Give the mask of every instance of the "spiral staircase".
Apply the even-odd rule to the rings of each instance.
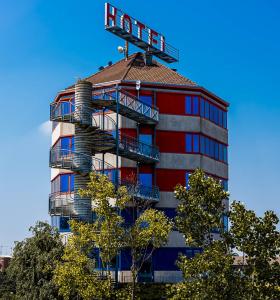
[[[94,155],[101,153],[110,153],[139,162],[147,164],[156,164],[159,160],[159,149],[155,146],[146,144],[136,139],[125,134],[119,130],[117,122],[106,113],[108,110],[116,112],[117,118],[119,114],[142,124],[152,124],[156,125],[158,121],[158,112],[157,108],[146,104],[142,102],[136,97],[123,90],[116,88],[97,90],[93,90],[91,84],[84,81],[76,84],[75,93],[69,95],[67,102],[58,100],[50,104],[50,120],[54,122],[60,122],[74,124],[75,128],[75,151],[67,149],[63,149],[55,145],[51,148],[49,164],[51,168],[70,170],[75,173],[75,183],[74,192],[66,194],[60,193],[54,193],[49,196],[49,211],[51,215],[61,215],[84,220],[90,221],[91,217],[91,201],[87,198],[81,198],[78,193],[78,190],[85,187],[89,179],[89,172],[94,171],[107,174],[105,173],[116,168]],[[157,202],[159,199],[159,189],[155,186],[145,186],[139,183],[134,183],[120,179],[117,175],[110,178],[116,186],[121,185],[125,185],[131,195],[142,200]]]

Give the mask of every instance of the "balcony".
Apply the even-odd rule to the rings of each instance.
[[[93,145],[93,151],[97,153],[100,152],[108,152],[113,154],[117,154],[117,142],[118,144],[118,154],[123,157],[143,163],[155,163],[159,161],[160,157],[159,151],[158,147],[141,142],[135,138],[134,138],[120,132],[117,140],[115,131],[102,131],[96,130],[92,139]]]
[[[80,174],[87,174],[91,172],[92,170],[92,157],[84,154],[78,153],[68,149],[62,149],[59,147],[55,147],[50,150],[50,154],[49,165],[52,168],[56,168],[70,170],[74,172],[76,172]]]
[[[131,119],[139,123],[148,124],[157,124],[159,120],[159,113],[157,107],[146,104],[141,101],[135,96],[123,90],[116,91],[116,89],[108,88],[109,89],[93,90],[93,104],[97,107],[101,108],[105,107],[117,113],[117,102],[119,105],[119,114],[126,117]]]
[[[128,192],[131,196],[136,198],[136,199],[154,202],[158,202],[160,197],[159,188],[156,186],[146,186],[139,183],[135,183],[121,179],[120,181],[120,185],[125,186],[126,186]]]
[[[55,193],[51,193],[49,196],[49,213],[52,217],[52,215],[69,216],[74,216],[76,215],[74,211],[74,193],[62,193],[59,192]]]

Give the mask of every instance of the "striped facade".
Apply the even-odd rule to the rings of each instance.
[[[228,103],[205,89],[187,81],[177,85],[173,78],[170,83],[157,81],[143,81],[142,74],[135,73],[135,79],[108,80],[99,78],[102,74],[98,73],[87,79],[92,85],[92,91],[99,91],[116,86],[150,107],[157,107],[158,115],[158,122],[141,121],[138,117],[130,116],[115,110],[106,109],[102,111],[95,108],[92,112],[95,123],[103,128],[112,126],[110,122],[104,121],[104,119],[112,120],[118,127],[119,136],[122,143],[122,137],[129,137],[146,145],[151,145],[159,151],[159,157],[151,156],[148,160],[147,153],[134,156],[121,145],[117,151],[113,148],[102,148],[92,145],[94,151],[90,152],[90,146],[86,145],[87,155],[92,155],[94,166],[95,160],[103,162],[103,168],[107,169],[107,173],[114,181],[118,176],[121,182],[127,182],[131,178],[137,178],[137,182],[153,189],[158,188],[158,194],[147,197],[147,201],[151,201],[151,206],[163,211],[169,218],[175,218],[177,201],[174,197],[173,191],[176,184],[186,185],[190,173],[197,168],[201,168],[209,175],[221,180],[226,189],[228,177],[227,149],[228,145],[227,115]],[[151,260],[146,267],[146,272],[151,276],[149,280],[170,282],[179,280],[181,275],[175,263],[180,252],[192,257],[199,249],[190,248],[186,245],[183,237],[178,231],[172,231],[168,243],[163,248],[156,250]],[[60,204],[68,200],[63,200],[66,194],[71,194],[75,208],[79,202],[75,202],[76,178],[87,178],[76,172],[62,168],[56,165],[51,171],[52,189],[52,195],[59,194]],[[77,141],[81,140],[80,144],[83,144],[83,138],[79,139],[81,127],[76,124],[65,122],[55,122],[53,127],[52,142],[52,149],[56,144],[68,143],[74,136],[75,151],[77,151]],[[50,209],[53,225],[58,227],[62,233],[68,235],[67,221],[70,216],[56,212],[53,208],[53,203],[50,199]],[[130,265],[126,253],[121,253],[119,260],[119,279],[126,282],[130,276],[129,271]],[[64,98],[69,101],[74,98],[70,95],[75,90],[71,89],[60,92],[58,99]],[[141,80],[141,87],[138,92],[135,88],[136,80]],[[172,76],[178,76],[173,71],[165,67],[164,72],[172,72]],[[90,141],[96,141],[94,135],[84,139]],[[109,68],[108,77],[115,73]],[[96,120],[103,119],[102,125]],[[62,181],[65,186],[62,192]]]

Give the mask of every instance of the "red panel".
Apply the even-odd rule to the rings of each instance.
[[[139,168],[139,173],[153,173],[153,167],[150,165],[141,165]]]
[[[161,131],[157,131],[156,134],[156,144],[159,148],[160,152],[175,153],[186,153],[185,148],[185,133],[183,132],[179,132]]]
[[[157,107],[159,108],[159,112],[163,114],[171,114],[184,115],[185,113],[185,96],[184,94],[166,93],[157,93],[157,98],[156,103],[157,101]]]
[[[184,170],[180,170],[160,169],[156,169],[156,185],[159,187],[160,191],[174,191],[175,186],[179,183],[183,185],[185,185],[185,179],[186,171]]]
[[[137,137],[137,133],[136,129],[122,128],[121,127],[120,132],[132,137],[136,138]]]
[[[142,134],[153,134],[154,130],[155,129],[151,126],[147,125],[141,125],[139,129],[139,133]]]
[[[133,181],[136,177],[137,172],[136,168],[128,167],[121,167],[120,170],[121,175],[121,179],[129,180]]]

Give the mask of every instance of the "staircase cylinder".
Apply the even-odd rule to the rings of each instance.
[[[87,187],[87,183],[89,182],[89,176],[88,172],[92,169],[92,157],[91,144],[89,139],[89,135],[86,129],[81,127],[79,124],[75,124],[75,151],[77,154],[74,159],[74,163],[77,168],[81,170],[80,174],[75,174],[74,191],[75,191],[74,202],[74,208],[77,215],[79,219],[83,221],[90,222],[92,218],[91,203],[91,199],[86,197],[80,197],[78,194],[79,189],[83,189]],[[84,80],[79,80],[75,86],[75,113],[79,114],[80,121],[84,124],[91,124],[92,120],[92,111],[91,107],[92,95],[92,83]],[[79,154],[84,154],[82,155],[77,155]]]

